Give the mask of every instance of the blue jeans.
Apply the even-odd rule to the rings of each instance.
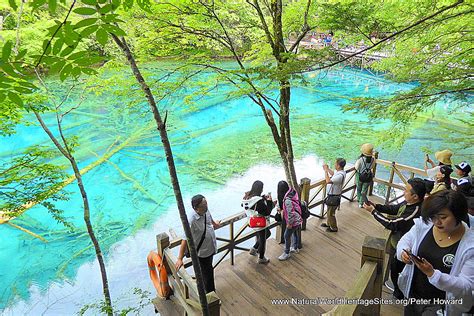
[[[297,231],[298,227],[296,226],[291,228],[286,228],[284,235],[285,243],[285,253],[288,254],[290,253],[290,242],[295,250],[296,249],[298,248],[298,236]]]

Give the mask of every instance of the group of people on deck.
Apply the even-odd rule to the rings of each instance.
[[[457,315],[473,313],[474,291],[474,209],[472,204],[474,188],[470,165],[465,161],[455,165],[451,163],[452,152],[445,150],[436,153],[437,165],[426,154],[425,165],[428,179],[414,178],[408,180],[405,187],[403,203],[391,205],[376,204],[367,199],[368,188],[373,181],[373,169],[375,164],[374,149],[370,143],[361,146],[361,154],[355,164],[355,178],[358,204],[361,209],[371,212],[375,220],[391,231],[390,244],[390,278],[393,284],[386,283],[387,287],[393,288],[394,298],[417,298],[416,304],[405,305],[405,315]],[[256,231],[256,241],[248,254],[258,257],[257,264],[267,264],[271,261],[265,255],[266,241],[270,236],[270,231],[267,227],[270,214],[275,207],[277,212],[274,218],[282,224],[284,248],[282,255],[277,258],[282,261],[287,260],[302,249],[301,236],[301,225],[303,221],[302,206],[296,189],[290,187],[286,181],[279,181],[277,189],[277,199],[273,200],[271,193],[263,194],[263,181],[256,180],[244,195],[241,204],[249,219],[249,226]],[[215,290],[212,261],[217,249],[214,229],[219,227],[219,222],[214,221],[208,210],[206,198],[201,195],[195,195],[192,199],[193,214],[190,218],[191,231],[198,255],[207,293]],[[338,231],[336,211],[340,206],[342,192],[346,174],[344,170],[346,163],[345,159],[337,158],[332,170],[327,164],[323,165],[325,180],[328,186],[325,202],[327,206],[327,222],[320,225],[333,234]],[[187,244],[183,240],[176,265],[177,270],[181,267]],[[450,176],[455,167],[458,180],[452,180]]]

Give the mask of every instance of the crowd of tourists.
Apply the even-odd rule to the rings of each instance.
[[[438,315],[443,313],[457,315],[464,313],[473,313],[474,293],[474,187],[470,164],[464,161],[453,166],[451,150],[435,152],[436,164],[426,154],[425,161],[426,178],[412,178],[407,181],[404,192],[404,199],[401,203],[390,205],[376,204],[367,199],[367,192],[374,179],[374,167],[376,162],[373,144],[362,144],[360,155],[355,164],[355,178],[358,206],[371,213],[375,220],[391,231],[389,261],[391,283],[386,281],[386,286],[392,289],[394,298],[414,298],[425,304],[410,304],[405,307],[405,315]],[[243,196],[241,206],[247,215],[249,227],[256,231],[256,242],[250,249],[249,254],[257,257],[257,264],[268,264],[271,260],[265,256],[266,240],[270,237],[269,220],[272,210],[276,209],[275,219],[281,223],[283,252],[277,259],[284,262],[302,250],[301,225],[309,215],[307,205],[300,201],[297,189],[290,187],[286,181],[279,181],[277,188],[277,198],[273,199],[271,193],[263,194],[264,183],[258,179]],[[220,224],[211,217],[205,196],[197,195],[192,198],[192,206],[195,211],[190,218],[191,231],[201,266],[206,292],[215,291],[212,261],[217,250],[215,230]],[[327,164],[323,165],[325,180],[328,187],[324,202],[327,207],[327,222],[321,224],[329,234],[338,232],[336,210],[340,207],[343,188],[346,176],[344,158],[336,158],[333,170]],[[176,266],[178,270],[183,264],[183,258],[186,254],[187,247],[185,239],[181,245]],[[451,178],[452,170],[456,170],[457,180]]]

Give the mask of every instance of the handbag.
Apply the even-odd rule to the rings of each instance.
[[[205,216],[204,227],[204,231],[202,235],[199,243],[196,249],[196,253],[198,253],[200,248],[201,248],[203,242],[205,238],[207,227],[207,214],[203,215]],[[189,247],[187,244],[185,250],[184,255],[186,258],[190,258],[190,254]]]
[[[328,206],[338,206],[340,205],[341,195],[327,195],[327,197],[325,199],[325,204]]]
[[[249,227],[252,228],[265,228],[267,224],[267,221],[265,217],[261,216],[253,216],[249,218]]]

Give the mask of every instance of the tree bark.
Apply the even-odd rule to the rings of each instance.
[[[209,311],[207,301],[201,269],[198,258],[195,245],[192,236],[183,201],[178,178],[176,170],[172,151],[165,125],[162,119],[153,95],[148,85],[142,75],[124,37],[120,38],[113,34],[111,34],[112,38],[122,51],[130,64],[132,71],[147,99],[159,132],[164,149],[175,197],[183,228],[187,239],[197,283],[197,287],[203,315],[209,315]]]
[[[37,119],[43,129],[57,148],[62,154],[66,158],[68,159],[74,172],[83,202],[84,217],[84,221],[86,225],[89,236],[93,244],[100,269],[104,294],[106,311],[107,315],[113,316],[113,311],[107,275],[103,256],[99,242],[96,237],[90,218],[90,208],[87,193],[85,189],[79,169],[74,157],[68,147],[64,138],[63,141],[65,146],[61,145],[57,138],[55,137],[47,126],[38,112],[34,112]],[[59,126],[57,127],[61,130],[60,123],[58,122]]]

